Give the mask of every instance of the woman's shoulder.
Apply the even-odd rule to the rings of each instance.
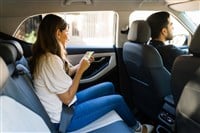
[[[45,57],[46,55],[46,60],[52,62],[59,63],[60,64],[61,63],[62,65],[63,61],[62,60],[58,55],[54,54],[47,52],[49,53],[46,53]]]
[[[47,52],[45,56],[49,58],[61,59],[60,58],[58,55],[50,53],[51,52]]]

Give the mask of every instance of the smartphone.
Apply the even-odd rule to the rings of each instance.
[[[90,59],[90,58],[94,53],[94,51],[87,51],[85,55],[86,58],[89,59]]]

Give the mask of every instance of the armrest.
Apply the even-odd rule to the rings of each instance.
[[[164,97],[164,101],[174,107],[175,106],[173,96],[171,95],[166,96]]]
[[[158,116],[158,120],[159,119],[161,123],[168,127],[169,129],[173,131],[175,123],[175,119],[176,111],[174,103],[174,100],[172,95],[167,95],[169,96],[164,97],[164,103],[161,111]]]
[[[159,120],[164,123],[171,128],[173,128],[175,120],[175,114],[176,112],[175,107],[174,107],[167,103],[165,103],[162,108],[162,110],[158,116]]]

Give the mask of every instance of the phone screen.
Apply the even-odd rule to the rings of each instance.
[[[86,58],[89,59],[90,59],[90,58],[94,53],[94,51],[87,51],[85,55]]]

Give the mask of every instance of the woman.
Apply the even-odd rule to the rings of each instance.
[[[89,68],[90,64],[93,61],[93,57],[89,59],[83,57],[79,63],[79,64],[75,66],[71,66],[66,57],[66,53],[65,49],[68,39],[68,31],[69,27],[67,23],[60,17],[52,14],[48,14],[42,21],[39,27],[38,36],[36,42],[33,46],[33,55],[31,60],[30,65],[31,72],[33,76],[33,82],[36,89],[36,93],[47,112],[50,117],[52,123],[54,123],[55,127],[59,129],[60,119],[61,121],[62,104],[69,105],[73,104],[74,112],[70,122],[67,128],[67,131],[72,131],[83,127],[102,116],[111,110],[115,110],[122,118],[127,124],[135,130],[140,130],[140,123],[136,121],[134,117],[123,99],[120,95],[115,94],[113,85],[109,82],[102,83],[91,87],[77,93],[78,88],[81,77],[85,71]],[[72,80],[71,76],[74,75]]]

